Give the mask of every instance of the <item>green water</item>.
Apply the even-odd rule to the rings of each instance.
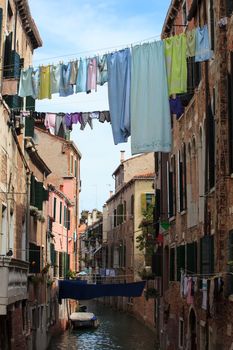
[[[87,303],[89,312],[94,312],[100,321],[100,326],[94,330],[89,329],[74,331],[69,330],[60,336],[52,340],[49,350],[62,350],[66,349],[73,350],[106,350],[110,349],[133,350],[155,350],[155,336],[153,332],[148,329],[130,315],[112,309],[108,306],[105,306],[99,303],[91,302]]]

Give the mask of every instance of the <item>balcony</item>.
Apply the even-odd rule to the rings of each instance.
[[[0,289],[0,315],[7,315],[7,306],[20,300],[27,299],[27,281],[28,263],[23,261],[8,257],[4,256],[0,256],[0,282],[1,280]]]

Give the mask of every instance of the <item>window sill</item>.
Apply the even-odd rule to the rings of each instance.
[[[175,221],[176,217],[174,216],[173,216],[169,218],[169,222]]]
[[[180,215],[182,215],[186,214],[186,210],[182,210],[180,213]]]

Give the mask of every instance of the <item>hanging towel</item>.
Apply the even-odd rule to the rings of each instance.
[[[52,135],[55,135],[55,131],[56,119],[56,114],[54,113],[46,113],[44,124],[47,130],[48,129]]]
[[[40,67],[40,79],[39,90],[39,94],[38,99],[44,99],[46,98],[51,99],[51,93],[50,76],[50,66],[45,66]]]
[[[33,68],[31,67],[27,68],[29,69],[25,69],[21,70],[20,81],[19,86],[19,90],[18,94],[21,98],[22,97],[32,96],[34,91],[33,92],[32,77]]]
[[[130,49],[126,49],[114,53],[108,54],[107,58],[108,80],[108,95],[111,118],[113,136],[115,144],[127,142],[128,138],[130,135],[130,96],[131,64],[131,58]]]
[[[72,95],[74,93],[73,90],[73,86],[71,85],[70,84],[71,64],[72,63],[68,63],[68,65],[62,64],[61,67],[60,85],[59,94],[60,96],[65,97]]]
[[[169,152],[171,149],[171,123],[167,85],[166,69],[164,55],[164,45],[162,41],[151,43],[147,43],[140,46],[136,46],[132,48],[132,68],[131,91],[131,113],[132,117],[131,124],[131,149],[133,154],[148,152]]]
[[[71,64],[70,81],[69,83],[72,85],[75,85],[76,83],[78,71],[78,61],[76,60],[77,61],[73,61],[69,64]]]
[[[196,43],[195,58],[195,62],[200,62],[208,60],[212,58],[213,54],[213,53],[210,48],[209,39],[209,37],[208,28],[206,24],[205,26],[201,28],[199,26],[196,30]]]
[[[106,54],[98,58],[97,76],[97,84],[102,85],[104,85],[108,80],[107,63],[107,56]]]
[[[32,80],[33,92],[32,96],[34,99],[38,99],[39,95],[40,83],[40,70],[39,68],[32,71]]]
[[[50,66],[50,70],[51,88],[51,93],[59,93],[60,84],[61,68],[61,64],[56,64],[58,65],[52,65]]]
[[[186,36],[184,33],[182,34],[170,37],[164,40],[165,49],[166,65],[168,85],[169,95],[177,93],[183,93],[187,92],[187,63],[186,59],[187,45]]]
[[[87,60],[85,59],[80,59],[80,63],[79,63],[77,79],[76,86],[76,93],[81,92],[86,92],[87,76]]]
[[[187,44],[187,51],[186,53],[187,57],[193,57],[195,56],[196,44],[196,28],[192,29],[194,30],[189,31],[188,30],[186,34]]]
[[[92,89],[96,91],[97,85],[97,60],[95,56],[94,58],[92,58],[88,59],[87,72],[87,85],[86,89],[87,93],[90,93]]]

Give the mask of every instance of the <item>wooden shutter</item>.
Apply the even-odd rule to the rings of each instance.
[[[159,246],[157,251],[152,257],[152,273],[154,273],[156,277],[162,277],[163,255],[163,250],[162,246]]]
[[[59,277],[63,277],[63,253],[61,252],[59,252]]]
[[[12,42],[13,33],[12,32],[7,36],[6,37],[5,42],[4,59],[4,65],[3,78],[9,78],[10,76],[11,60]]]
[[[27,96],[26,99],[26,110],[29,111],[35,111],[35,99],[31,96]]]
[[[56,201],[57,201],[56,197],[54,197],[53,208],[53,218],[55,222],[56,220],[56,204],[57,206]]]
[[[63,225],[66,229],[67,227],[67,208],[64,204],[64,221]]]
[[[43,201],[48,201],[49,197],[49,191],[43,188]]]
[[[143,214],[146,209],[146,193],[142,193],[141,196],[141,213]]]
[[[169,266],[169,273],[170,281],[174,281],[175,279],[175,248],[170,248]]]
[[[44,209],[43,208],[43,192],[44,188],[43,187],[43,183],[41,182],[35,181],[35,206],[40,210]]]
[[[62,224],[62,203],[60,200],[60,206],[59,219],[59,223]]]
[[[52,243],[50,243],[50,255],[51,265],[54,266],[56,262],[55,259],[56,261],[56,256],[55,245]]]
[[[71,218],[70,211],[68,208],[67,213],[67,229],[70,230],[70,222]]]

